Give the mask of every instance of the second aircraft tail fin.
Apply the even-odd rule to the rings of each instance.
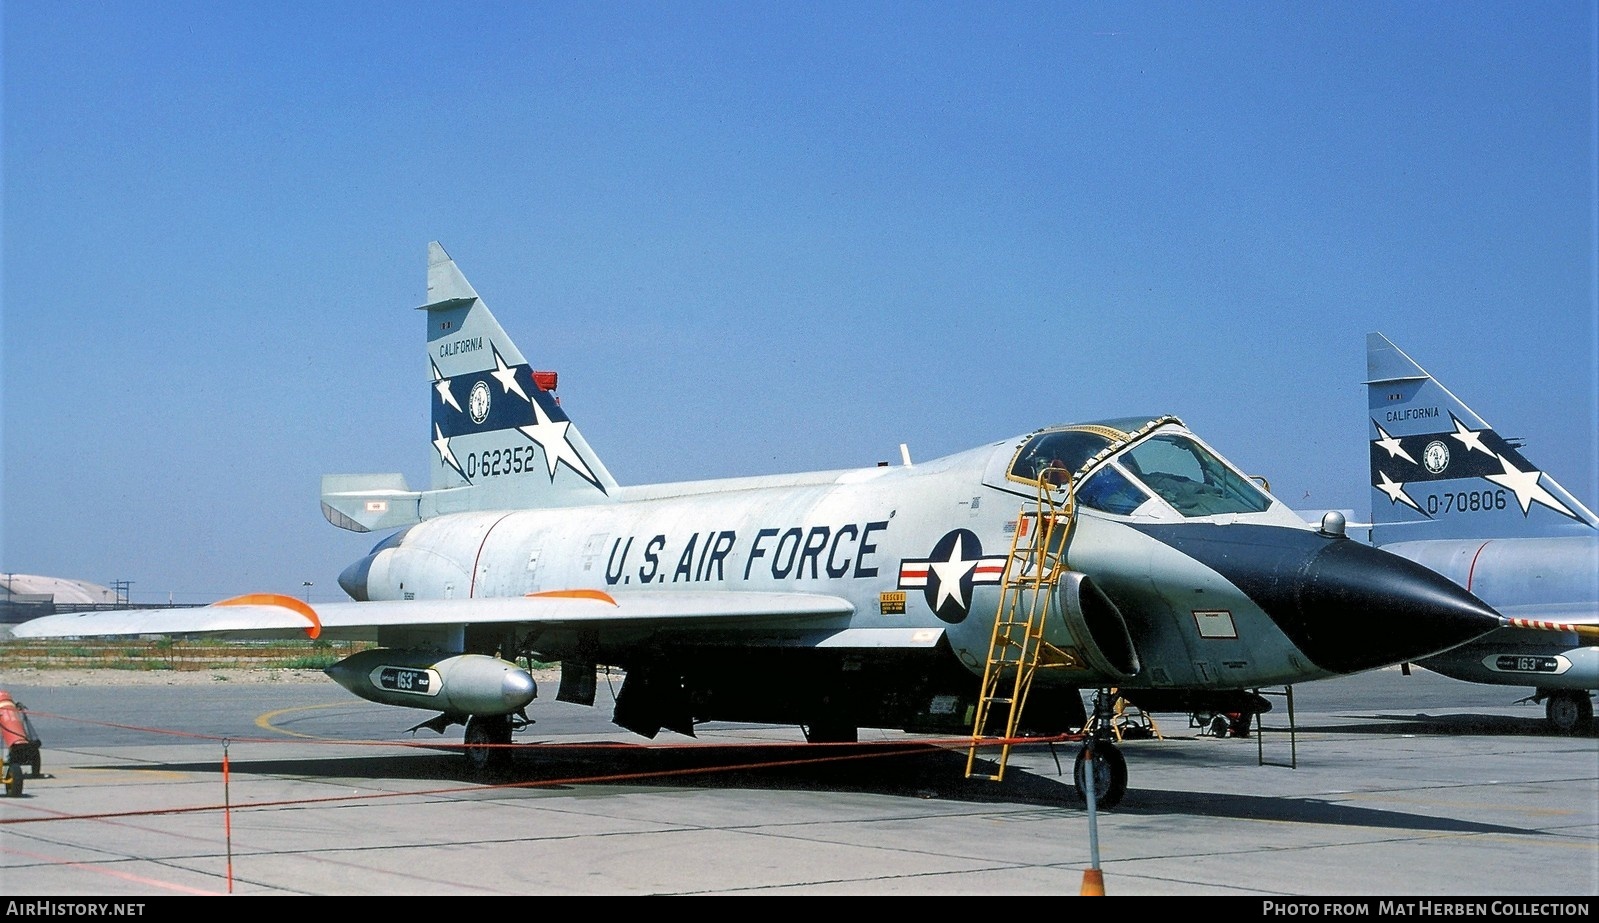
[[[1599,519],[1548,474],[1538,469],[1521,454],[1521,446],[1504,438],[1381,333],[1372,332],[1367,339],[1370,462],[1373,543],[1450,538],[1501,538],[1595,532]]]

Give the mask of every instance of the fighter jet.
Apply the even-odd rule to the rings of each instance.
[[[1593,692],[1599,684],[1599,519],[1551,476],[1526,459],[1519,444],[1505,439],[1380,332],[1367,336],[1372,544],[1441,572],[1488,603],[1514,623],[1474,641],[1418,661],[1419,666],[1456,679],[1480,683],[1534,687],[1530,700],[1544,703],[1548,724],[1563,735],[1585,732],[1593,722]]]
[[[352,602],[311,605],[289,596],[255,593],[192,609],[54,615],[19,626],[18,637],[215,633],[268,637],[291,633],[377,642],[326,671],[337,683],[367,700],[433,713],[411,730],[464,727],[463,753],[475,768],[499,771],[538,691],[524,662],[560,662],[558,701],[594,704],[599,668],[623,674],[611,720],[649,739],[664,729],[691,737],[701,722],[730,721],[796,726],[811,743],[857,741],[861,727],[969,739],[967,776],[1001,780],[1010,745],[1044,736],[1083,741],[1074,771],[1080,797],[1113,808],[1127,789],[1126,761],[1083,704],[1088,692],[1100,714],[1110,690],[1198,702],[1416,660],[1476,639],[1502,624],[1493,608],[1431,569],[1304,521],[1175,417],[1161,414],[1045,426],[938,459],[813,472],[632,486],[618,484],[556,396],[557,375],[532,366],[438,242],[430,244],[425,317],[431,487],[413,490],[401,474],[326,476],[320,501],[334,526],[385,536],[338,578]]]

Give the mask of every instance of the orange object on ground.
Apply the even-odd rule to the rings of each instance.
[[[23,793],[23,767],[28,766],[35,777],[40,775],[40,741],[27,716],[25,708],[14,701],[8,692],[0,689],[0,776],[6,796],[17,797]]]

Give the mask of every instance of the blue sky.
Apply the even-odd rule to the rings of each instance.
[[[1364,335],[1381,330],[1591,507],[1599,490],[1599,300],[1596,234],[1596,6],[1591,2],[1085,3],[4,2],[3,450],[0,570],[131,584],[134,601],[203,602],[251,590],[340,598],[334,577],[377,539],[336,530],[318,512],[322,473],[398,471],[425,486],[430,448],[423,318],[426,242],[441,240],[536,368],[558,370],[562,403],[621,483],[848,467],[896,459],[902,442],[919,461],[1062,421],[1172,412],[1294,506],[1367,511]]]

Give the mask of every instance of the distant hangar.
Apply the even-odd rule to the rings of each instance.
[[[37,617],[62,612],[89,609],[126,607],[128,603],[125,593],[121,595],[113,588],[82,580],[23,574],[2,573],[0,577],[0,624],[15,624]]]

